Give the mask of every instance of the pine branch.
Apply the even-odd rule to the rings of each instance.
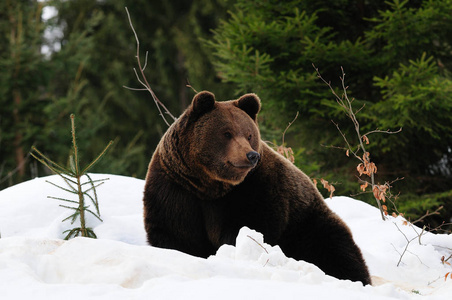
[[[95,217],[102,222],[104,221],[94,212],[86,208],[85,209],[86,211],[90,213]]]
[[[104,149],[99,156],[95,159],[89,164],[85,167],[81,173],[82,174],[86,174],[88,171],[90,169],[104,156],[109,148],[113,143],[113,141],[110,141],[109,143]]]
[[[32,146],[32,150],[30,153],[31,157],[32,156],[37,160],[48,168],[52,171],[57,174],[67,174],[67,169],[61,166],[55,162],[51,160],[37,149],[35,146]],[[33,153],[34,150],[38,155],[38,156]]]
[[[107,181],[105,180],[109,180],[109,178],[104,178],[102,179],[90,180],[85,182],[81,184],[82,186],[93,183],[102,182]],[[84,175],[87,176],[89,178],[91,177],[87,174]]]
[[[76,201],[63,198],[55,197],[51,196],[47,196],[47,198],[58,200],[67,202],[74,203],[78,204],[79,202]]]
[[[62,189],[62,190],[67,192],[76,194],[77,192],[77,191],[73,186],[69,185],[72,189],[73,190],[70,190],[60,186],[61,185],[58,185],[47,180],[46,181],[46,182],[54,186],[60,188],[58,189]]]

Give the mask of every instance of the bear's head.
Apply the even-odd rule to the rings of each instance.
[[[195,96],[189,109],[189,120],[193,125],[190,146],[191,159],[202,168],[203,172],[211,179],[235,185],[243,181],[246,176],[257,164],[260,158],[260,135],[257,123],[257,115],[260,109],[260,99],[254,94],[246,94],[236,100],[216,102],[213,93],[205,91],[199,93]]]
[[[259,163],[261,152],[260,135],[257,123],[257,115],[260,109],[260,99],[254,94],[246,94],[236,100],[217,102],[213,94],[206,90],[195,95],[191,104],[165,135],[164,140],[160,147],[162,161],[167,173],[182,185],[190,189],[201,197],[208,198],[220,196],[226,192],[233,186],[241,183],[246,177]]]

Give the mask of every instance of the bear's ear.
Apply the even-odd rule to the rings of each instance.
[[[257,120],[257,114],[259,113],[261,105],[260,102],[261,102],[259,98],[256,94],[252,93],[251,93],[241,96],[236,102],[236,106],[243,110],[244,111],[255,121]]]
[[[198,93],[194,96],[194,97],[192,101],[192,110],[193,116],[198,117],[210,111],[214,108],[215,102],[215,97],[213,93],[207,91],[203,91]]]

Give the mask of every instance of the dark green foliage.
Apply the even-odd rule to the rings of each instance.
[[[49,74],[40,51],[44,26],[40,18],[43,4],[33,1],[26,0],[12,1],[7,1],[0,2],[0,145],[0,187],[10,183],[23,180],[26,176],[28,163],[26,154],[33,142],[42,140],[43,136],[39,132],[38,128],[43,125],[43,120],[39,117],[46,104],[41,97],[39,88],[47,83]]]
[[[103,142],[113,137],[115,144],[110,151],[91,171],[144,177],[150,156],[166,127],[148,93],[126,90],[123,86],[140,87],[133,70],[136,65],[135,39],[130,29],[124,7],[128,7],[141,44],[142,61],[149,50],[146,75],[154,91],[176,117],[186,107],[195,92],[185,86],[188,80],[196,90],[211,90],[222,101],[246,92],[256,92],[264,102],[260,125],[264,138],[276,141],[298,110],[300,116],[287,133],[285,140],[298,156],[295,162],[315,178],[324,178],[336,183],[337,194],[355,194],[358,189],[354,162],[340,151],[320,145],[344,146],[342,138],[330,120],[337,122],[348,137],[354,128],[328,90],[316,76],[312,62],[320,69],[323,77],[340,91],[340,66],[347,72],[348,94],[358,109],[365,105],[357,116],[364,131],[404,128],[401,134],[372,136],[369,150],[378,167],[377,182],[404,177],[394,188],[402,194],[422,197],[452,190],[451,158],[452,152],[450,80],[451,68],[452,0],[329,1],[225,0],[115,1],[96,1],[84,0],[40,2],[33,0],[5,0],[0,6],[0,189],[47,172],[26,154],[33,144],[56,161],[63,161],[69,156],[62,136],[69,113],[75,113],[83,122],[85,130],[78,135],[86,157],[95,157],[103,148]],[[46,4],[58,8],[58,16],[45,22],[39,17]],[[44,30],[52,28],[61,29],[62,33],[53,40],[43,39]],[[44,55],[39,51],[43,45],[59,50]],[[451,197],[437,200],[452,203]],[[401,196],[400,202],[414,198]]]
[[[97,197],[96,188],[105,182],[104,181],[108,179],[95,180],[94,182],[88,174],[88,172],[104,155],[113,142],[111,141],[100,154],[90,163],[84,167],[80,167],[79,157],[79,153],[76,139],[74,115],[71,115],[72,143],[72,154],[69,158],[70,167],[65,167],[51,160],[34,147],[32,149],[31,155],[53,172],[62,177],[67,186],[66,188],[47,181],[51,184],[69,193],[77,195],[78,199],[77,201],[64,198],[50,197],[50,198],[62,201],[68,203],[65,205],[59,205],[74,212],[62,221],[71,220],[72,225],[79,217],[81,226],[62,232],[67,234],[65,238],[67,240],[73,237],[79,236],[97,238],[92,228],[86,226],[86,221],[85,214],[89,213],[101,221],[100,214],[99,205]],[[89,209],[87,202],[88,197],[96,210]],[[82,183],[82,176],[86,176],[88,180]],[[70,206],[75,204],[75,206]]]
[[[93,168],[93,172],[120,174],[144,178],[150,157],[166,126],[158,114],[151,97],[148,93],[126,90],[123,86],[140,87],[133,72],[136,63],[135,39],[129,25],[124,7],[128,7],[141,42],[142,58],[144,62],[145,51],[149,51],[146,75],[154,91],[176,117],[184,109],[195,93],[186,86],[188,80],[196,90],[212,90],[219,98],[226,99],[231,95],[225,92],[229,86],[220,83],[209,60],[209,54],[199,40],[209,38],[220,17],[226,16],[226,0],[166,1],[94,1],[86,0],[38,2],[34,0],[4,1],[0,4],[0,33],[0,189],[38,175],[46,175],[48,171],[36,165],[36,161],[27,158],[32,145],[41,149],[42,153],[59,161],[64,161],[68,154],[62,139],[67,118],[73,113],[83,120],[85,129],[78,135],[86,157],[93,157],[103,149],[103,142],[113,137],[115,142],[108,156]],[[40,19],[42,7],[55,6],[59,15],[45,22]],[[53,28],[62,32],[50,40],[42,38],[44,30]],[[24,33],[19,45],[10,35],[21,27]],[[41,54],[40,49],[44,45],[56,50],[45,55]],[[20,53],[21,60],[12,59],[16,53]]]
[[[303,169],[310,168],[311,162],[319,166],[310,176],[325,177],[342,183],[337,186],[337,194],[358,193],[355,174],[355,167],[342,152],[321,145],[344,146],[342,137],[330,120],[336,121],[346,136],[353,134],[353,125],[346,117],[326,87],[316,78],[312,62],[320,69],[323,77],[341,91],[339,78],[341,65],[347,74],[347,94],[354,99],[355,109],[363,131],[404,129],[397,135],[372,135],[369,147],[373,160],[379,167],[376,179],[380,184],[403,176],[405,181],[397,182],[396,190],[418,196],[452,190],[452,118],[451,77],[451,59],[452,1],[403,1],[371,2],[345,0],[339,1],[292,1],[287,5],[275,0],[258,1],[238,0],[227,21],[222,22],[208,45],[213,51],[217,70],[225,82],[233,82],[238,86],[236,94],[251,91],[258,93],[263,102],[262,123],[264,127],[281,128],[296,111],[300,111],[300,118],[292,127],[286,140],[292,148],[303,148],[305,156],[298,165]],[[439,202],[430,201],[431,209]]]

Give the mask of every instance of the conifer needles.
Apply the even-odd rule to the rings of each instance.
[[[96,238],[96,235],[92,228],[86,226],[86,215],[89,213],[101,221],[99,206],[96,188],[103,184],[106,179],[92,180],[87,172],[103,157],[113,142],[112,140],[97,157],[93,161],[83,168],[80,165],[78,148],[76,140],[75,127],[75,116],[71,113],[72,145],[72,154],[69,158],[69,167],[65,167],[53,161],[39,151],[36,147],[32,147],[31,155],[52,171],[62,177],[67,186],[67,188],[48,181],[51,184],[71,194],[77,195],[78,200],[48,196],[50,198],[65,202],[59,206],[72,210],[72,214],[66,218],[62,220],[62,222],[70,220],[72,225],[79,217],[80,221],[80,227],[76,227],[62,232],[66,234],[65,240],[78,236]],[[94,210],[90,209],[89,199],[94,207]],[[86,176],[87,181],[82,182],[82,176]]]

